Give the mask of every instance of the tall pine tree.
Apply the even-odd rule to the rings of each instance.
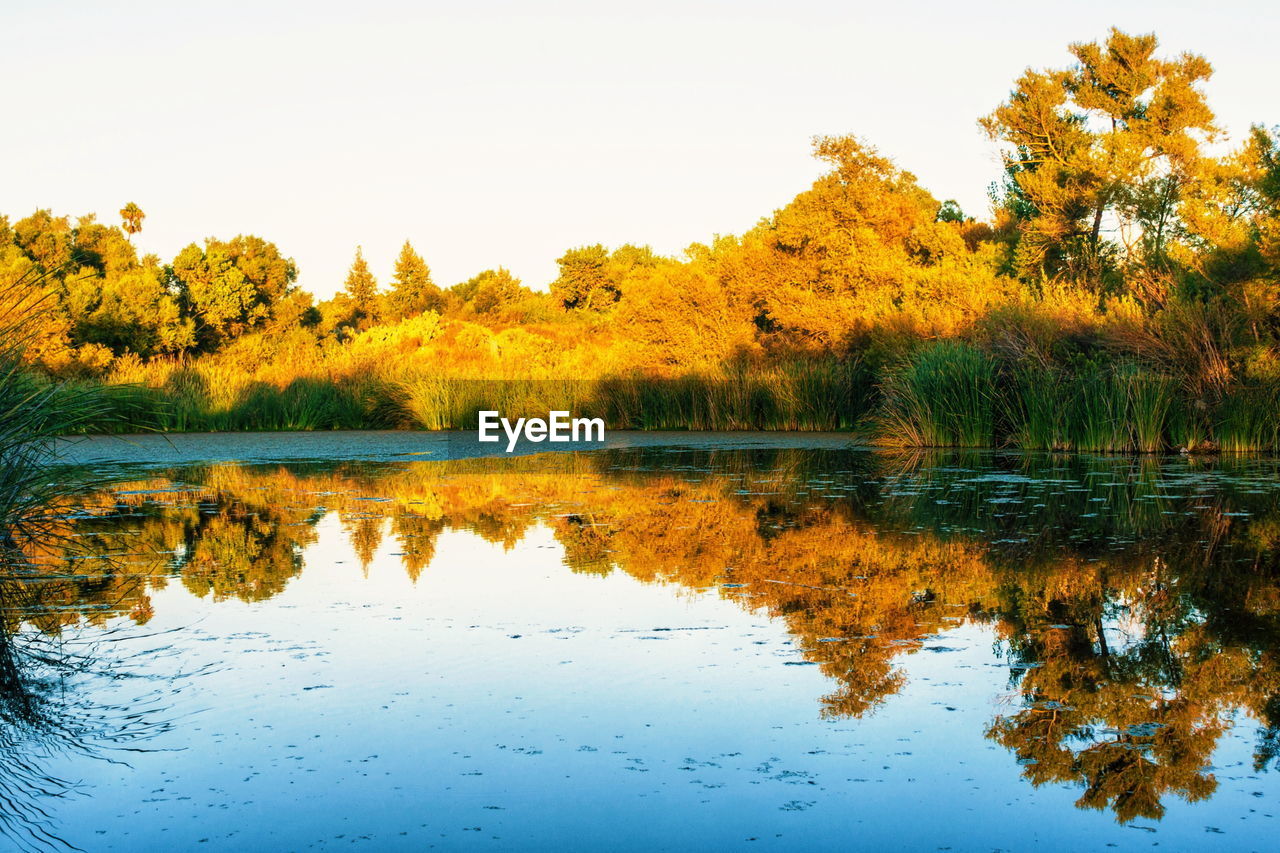
[[[443,291],[432,282],[429,268],[422,258],[407,239],[396,262],[392,290],[390,294],[390,304],[392,311],[397,318],[405,318],[417,315],[429,310],[441,311],[444,301]]]
[[[362,310],[367,314],[372,313],[377,295],[377,280],[370,271],[362,253],[362,248],[358,246],[354,259],[347,276],[344,287],[346,294],[352,301],[357,309]]]
[[[345,294],[351,303],[353,324],[363,328],[377,320],[378,310],[378,287],[376,279],[371,272],[362,254],[362,248],[358,246],[344,285]]]

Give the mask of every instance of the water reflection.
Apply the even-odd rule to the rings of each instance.
[[[139,677],[129,669],[127,653],[113,647],[118,638],[107,632],[85,637],[66,624],[102,614],[94,600],[71,591],[84,589],[65,577],[53,579],[12,551],[0,554],[0,837],[21,850],[79,849],[62,837],[52,803],[78,793],[75,780],[52,774],[46,766],[51,758],[68,755],[123,764],[129,754],[147,750],[147,742],[174,724],[165,715],[162,686],[143,686],[123,704],[100,699],[93,683]],[[58,622],[31,618],[60,608],[67,616]],[[153,643],[145,651],[153,658],[166,650]],[[51,597],[43,593],[54,586],[62,589]]]
[[[1254,770],[1268,769],[1280,751],[1280,480],[1276,462],[1250,459],[1176,460],[982,455],[896,456],[850,451],[685,451],[644,449],[495,460],[344,465],[216,466],[172,470],[84,496],[61,509],[74,550],[55,543],[28,547],[24,560],[44,573],[43,583],[22,585],[22,601],[7,606],[6,639],[22,624],[54,637],[73,624],[103,625],[123,616],[142,624],[153,616],[153,591],[178,582],[199,597],[257,602],[279,594],[301,571],[321,518],[335,512],[363,570],[388,536],[411,580],[430,570],[437,539],[444,531],[464,529],[509,549],[538,524],[551,527],[572,572],[601,575],[621,571],[642,581],[711,590],[786,623],[806,661],[817,665],[832,684],[819,713],[834,720],[866,716],[904,687],[903,655],[947,651],[947,631],[970,622],[993,630],[1015,700],[986,730],[1031,785],[1070,783],[1082,788],[1077,806],[1112,811],[1118,821],[1161,817],[1171,795],[1192,802],[1212,796],[1218,784],[1210,761],[1223,733],[1246,717],[1257,726]]]

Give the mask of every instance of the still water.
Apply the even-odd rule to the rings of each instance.
[[[493,849],[1080,850],[1084,849],[1275,850],[1280,789],[1280,461],[1254,458],[1182,459],[982,454],[903,455],[775,438],[721,447],[652,440],[641,446],[509,458],[305,460],[306,439],[290,461],[99,464],[100,484],[58,509],[59,536],[33,544],[3,583],[4,628],[0,645],[0,846],[43,849],[65,841],[87,850]]]

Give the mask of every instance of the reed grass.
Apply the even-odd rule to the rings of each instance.
[[[1039,366],[1016,368],[1001,392],[1001,408],[1006,414],[1008,443],[1026,450],[1157,453],[1169,447],[1177,401],[1177,383],[1170,377],[1128,362],[1102,365],[1090,361],[1070,372],[1062,368]]]
[[[942,341],[920,348],[901,370],[888,377],[883,386],[884,400],[879,423],[881,440],[894,445],[925,447],[989,447],[994,441],[995,364],[986,353],[968,344],[950,341]]]
[[[1128,397],[1124,386],[1108,368],[1091,363],[1074,377],[1074,409],[1071,416],[1071,425],[1073,433],[1073,449],[1088,452],[1123,452],[1130,449],[1129,431],[1126,420]]]
[[[1069,395],[1064,392],[1063,384],[1064,378],[1060,371],[1041,366],[1026,366],[1015,369],[1009,387],[1003,390],[999,397],[1007,426],[1009,443],[1024,449],[1057,451],[1071,449],[1074,443],[1071,436],[1071,413],[1068,405]]]
[[[1017,447],[1028,450],[1147,453],[1178,449],[1266,450],[1279,448],[1276,382],[1237,387],[1212,406],[1190,401],[1185,380],[1131,360],[1058,361],[993,355],[974,344],[946,339],[924,345],[875,374],[857,359],[827,357],[728,364],[713,372],[663,376],[635,373],[579,378],[458,379],[420,364],[406,368],[393,358],[384,365],[310,357],[279,364],[220,358],[124,361],[106,384],[86,380],[60,383],[61,393],[93,396],[104,412],[67,429],[197,431],[364,429],[474,430],[481,410],[494,410],[509,418],[542,417],[555,410],[604,419],[608,429],[663,430],[873,430],[881,443],[907,447]]]
[[[1280,449],[1280,384],[1271,382],[1254,384],[1236,388],[1225,397],[1217,409],[1213,436],[1220,450],[1232,452],[1244,452]]]
[[[506,418],[543,417],[554,410],[570,411],[577,417],[601,417],[610,429],[662,430],[850,429],[866,414],[870,383],[859,363],[793,363],[764,370],[732,369],[719,376],[688,375],[673,377],[631,375],[579,380],[563,379],[461,380],[427,374],[409,376],[398,381],[398,396],[405,420],[412,427],[431,430],[476,428],[479,410],[499,411]]]
[[[1115,373],[1114,380],[1127,396],[1126,418],[1133,450],[1143,453],[1157,453],[1168,447],[1168,428],[1176,399],[1176,383],[1171,377],[1132,366],[1126,366]]]

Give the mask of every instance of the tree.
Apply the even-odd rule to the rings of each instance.
[[[1070,48],[1078,63],[1069,69],[1025,72],[1007,101],[980,122],[992,139],[1004,144],[1005,179],[1001,203],[1019,223],[1018,271],[1028,279],[1062,277],[1102,289],[1105,275],[1127,259],[1159,261],[1175,228],[1179,203],[1202,177],[1204,161],[1200,147],[1218,133],[1200,85],[1212,75],[1211,65],[1202,57],[1188,53],[1170,61],[1155,58],[1155,35],[1129,35],[1113,28],[1105,43],[1075,43]],[[1104,240],[1103,224],[1113,224],[1118,240]]]
[[[378,287],[376,279],[370,271],[362,253],[362,248],[358,246],[356,250],[355,256],[344,283],[344,291],[351,300],[358,311],[363,311],[366,317],[372,314]]]
[[[429,268],[423,259],[413,248],[407,239],[396,262],[389,302],[392,314],[397,318],[408,318],[431,310],[440,311],[444,304],[443,291],[433,283]]]
[[[669,264],[639,272],[629,283],[619,310],[618,322],[626,327],[631,335],[648,350],[650,360],[665,367],[692,367],[715,368],[748,350],[753,343],[752,306],[729,290],[712,274],[699,264]]]
[[[198,344],[207,351],[264,324],[273,317],[275,306],[293,291],[298,273],[293,260],[283,256],[275,244],[252,235],[239,235],[228,242],[209,238],[203,248],[193,243],[182,250],[167,269],[168,286],[179,296],[185,312],[195,321]]]
[[[569,250],[556,261],[560,270],[559,275],[550,287],[553,298],[561,303],[566,309],[602,307],[617,300],[618,290],[608,278],[605,268],[609,255],[608,251],[601,243]]]
[[[104,225],[96,221],[96,217],[91,214],[79,218],[71,236],[72,257],[75,263],[82,267],[88,267],[101,274],[115,274],[135,268],[139,264],[136,251],[124,232],[118,227]]]
[[[660,261],[650,248],[625,245],[610,253],[601,243],[569,250],[557,260],[560,270],[559,276],[550,286],[552,297],[566,309],[603,310],[610,308],[620,299],[626,277],[638,268],[652,268]]]
[[[721,238],[711,247],[693,247],[696,262],[709,266],[738,303],[751,309],[748,321],[780,348],[840,352],[853,345],[855,336],[908,319],[918,322],[924,335],[946,334],[998,292],[987,255],[972,251],[963,234],[967,224],[939,220],[944,207],[917,183],[916,178],[853,136],[815,138],[814,155],[830,164],[830,170],[787,205],[741,238]]]
[[[71,228],[67,217],[54,217],[45,209],[21,221],[16,229],[3,228],[6,234],[19,245],[5,246],[0,259],[0,279],[4,277],[3,267],[22,272],[24,263],[44,272],[51,315],[56,315],[65,352],[61,364],[55,352],[46,345],[39,360],[52,370],[71,368],[70,358],[78,369],[104,366],[113,357],[130,352],[143,357],[186,350],[194,344],[194,325],[167,286],[165,271],[153,255],[140,260],[122,227],[104,225],[92,214],[79,217]],[[21,260],[12,254],[21,251]]]
[[[958,202],[953,199],[948,199],[942,203],[935,217],[936,221],[940,222],[961,223],[966,222],[966,218]]]
[[[1255,126],[1240,149],[1207,163],[1201,180],[1181,195],[1174,235],[1179,239],[1167,241],[1163,253],[1179,272],[1182,295],[1225,305],[1228,317],[1244,322],[1231,324],[1239,334],[1222,334],[1219,346],[1272,346],[1280,336],[1280,131]],[[1244,351],[1238,351],[1237,361],[1249,361]]]
[[[145,214],[140,207],[133,202],[129,202],[119,211],[123,224],[124,231],[131,237],[142,230],[142,223],[145,218]]]
[[[477,313],[491,313],[500,308],[510,304],[528,292],[514,276],[504,268],[500,267],[495,270],[485,270],[467,281],[454,286],[451,291]]]
[[[164,286],[164,272],[152,257],[145,263],[128,270],[94,277],[85,276],[69,278],[63,298],[65,307],[81,306],[70,318],[74,324],[71,337],[74,344],[97,344],[107,347],[117,356],[130,352],[145,358],[159,354],[180,352],[195,345],[194,326],[190,319],[182,317],[178,302]]]
[[[40,209],[13,225],[14,242],[26,255],[46,272],[54,272],[71,262],[73,251],[72,229],[68,217],[54,217],[49,209]]]

